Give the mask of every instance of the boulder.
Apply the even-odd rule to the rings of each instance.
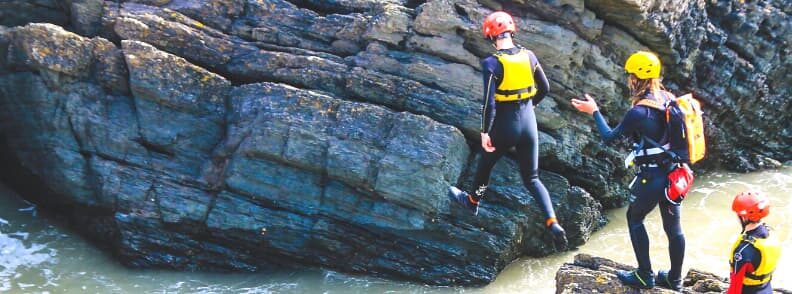
[[[39,53],[49,43],[55,52],[88,47],[86,58],[64,63],[72,67],[59,67],[46,58],[19,58],[17,72],[2,76],[4,112],[18,119],[4,121],[2,130],[23,166],[64,196],[43,204],[66,203],[75,208],[67,212],[71,218],[87,221],[86,210],[98,210],[110,215],[111,231],[93,232],[118,241],[113,249],[127,265],[187,269],[217,269],[254,270],[320,264],[348,271],[414,279],[438,284],[481,284],[490,280],[511,260],[543,245],[535,254],[549,254],[547,234],[521,233],[540,222],[528,222],[524,211],[509,212],[515,205],[505,202],[484,220],[477,220],[450,206],[444,191],[457,183],[470,155],[465,137],[455,128],[409,112],[395,112],[379,106],[334,98],[326,94],[275,83],[260,83],[234,87],[223,77],[141,41],[124,40],[120,50],[101,38],[87,39],[43,25],[43,41],[73,38],[73,42],[44,42],[24,38],[14,39],[15,57]],[[128,76],[128,96],[117,96],[98,77]],[[48,80],[32,72],[50,72],[68,77]],[[491,245],[487,254],[471,254],[480,251],[481,242]],[[127,69],[126,74],[107,75],[119,66]],[[552,186],[566,196],[569,184]],[[578,231],[578,241],[583,242],[589,232]],[[14,33],[42,28],[33,24]],[[52,119],[43,119],[51,112],[64,113]],[[599,209],[586,217],[599,218]],[[82,72],[74,68],[96,69]]]
[[[404,39],[409,31],[409,27],[411,19],[409,12],[409,10],[402,6],[396,5],[387,5],[382,8],[382,12],[374,17],[371,21],[368,29],[364,35],[365,38],[369,40],[374,40],[398,46]]]
[[[92,64],[92,55],[93,44],[77,34],[67,31],[56,25],[50,24],[32,24],[14,31],[12,47],[9,54],[11,58],[10,62],[19,65],[48,71],[69,76],[87,78],[90,74],[90,68]]]
[[[574,262],[563,264],[556,274],[556,293],[678,293],[678,292],[658,287],[648,290],[640,290],[624,285],[617,279],[616,272],[626,270],[634,270],[634,268],[605,258],[592,256],[587,254],[579,254],[574,257]],[[695,269],[690,269],[683,281],[684,288],[682,293],[722,293],[726,291],[729,285],[727,279],[716,275]],[[774,289],[774,293],[789,293],[788,289]]]
[[[159,162],[163,168],[181,173],[195,175],[206,160],[206,156],[219,142],[223,133],[227,96],[230,89],[230,83],[222,77],[191,64],[181,58],[163,52],[147,44],[133,41],[123,41],[124,56],[130,72],[130,87],[134,100],[141,138],[141,143],[153,152],[158,153]]]

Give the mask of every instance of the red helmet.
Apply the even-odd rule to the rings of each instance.
[[[757,222],[768,215],[770,207],[769,200],[763,195],[757,192],[742,192],[735,197],[732,206],[732,210],[738,214],[738,216],[742,217],[752,222]]]
[[[484,36],[489,38],[493,38],[507,31],[514,32],[516,31],[516,27],[512,16],[505,12],[501,11],[496,11],[485,18],[483,25],[483,32]]]

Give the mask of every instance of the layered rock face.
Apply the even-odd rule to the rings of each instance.
[[[632,267],[603,258],[591,256],[586,254],[578,254],[571,263],[564,264],[556,273],[556,293],[670,293],[680,293],[659,286],[649,290],[640,290],[621,284],[616,275],[617,271],[634,270]],[[728,279],[707,272],[691,269],[684,278],[682,293],[724,293],[729,288]],[[792,291],[775,288],[773,293],[792,293]]]
[[[660,53],[666,64],[667,83],[675,92],[694,91],[705,103],[711,152],[709,165],[748,170],[791,159],[789,125],[772,123],[789,119],[788,45],[790,19],[782,1],[704,3],[690,0],[679,6],[668,1],[562,1],[376,1],[192,0],[134,1],[73,0],[69,1],[7,1],[0,5],[0,27],[0,132],[11,178],[23,178],[40,192],[28,197],[70,215],[86,233],[108,245],[127,265],[184,269],[262,270],[289,267],[322,267],[446,285],[488,283],[507,264],[519,255],[541,256],[554,252],[533,199],[521,184],[515,163],[507,157],[496,166],[490,191],[477,218],[448,202],[444,190],[451,184],[468,188],[480,149],[477,142],[482,89],[478,60],[493,49],[479,34],[481,20],[494,9],[506,9],[518,16],[518,42],[535,51],[551,81],[551,96],[538,106],[541,175],[573,244],[581,244],[603,223],[601,209],[623,204],[630,174],[622,167],[618,149],[601,145],[589,117],[573,112],[567,99],[588,91],[599,98],[603,111],[615,122],[628,106],[621,63],[631,51],[647,47]]]

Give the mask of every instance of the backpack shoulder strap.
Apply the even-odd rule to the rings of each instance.
[[[665,97],[667,101],[675,100],[678,97],[669,91],[663,90],[662,90],[661,91]]]
[[[642,99],[635,104],[638,105],[645,106],[659,110],[664,111],[666,110],[666,106],[662,103],[652,99],[648,99],[644,98],[646,99]]]

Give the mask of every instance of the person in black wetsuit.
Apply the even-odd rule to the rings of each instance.
[[[674,290],[680,291],[682,287],[681,273],[685,249],[685,240],[680,223],[681,209],[678,203],[673,203],[665,197],[665,189],[668,185],[667,173],[675,163],[663,148],[668,149],[668,144],[662,147],[655,147],[648,143],[647,138],[662,144],[667,143],[666,123],[665,112],[641,104],[663,104],[669,99],[674,97],[671,93],[664,91],[660,79],[661,65],[659,59],[654,53],[639,51],[628,58],[624,68],[629,74],[628,85],[632,92],[632,106],[615,129],[611,129],[598,109],[595,101],[589,94],[585,94],[585,100],[572,99],[571,104],[580,111],[593,115],[599,133],[606,144],[624,136],[631,136],[636,146],[628,159],[634,158],[634,163],[640,170],[630,185],[630,203],[627,213],[627,219],[631,241],[638,264],[638,270],[630,272],[621,272],[617,275],[623,283],[635,287],[649,289],[657,285]],[[664,229],[669,241],[669,253],[671,261],[671,269],[667,271],[659,271],[656,280],[651,265],[649,253],[649,238],[643,222],[646,215],[659,205]]]
[[[484,24],[484,35],[493,42],[497,52],[483,59],[481,64],[484,81],[484,99],[481,130],[481,143],[484,150],[477,167],[474,183],[474,193],[468,193],[455,187],[450,187],[449,195],[453,200],[469,210],[475,215],[489,183],[490,173],[496,162],[508,152],[510,148],[515,147],[521,175],[524,184],[544,212],[546,225],[553,235],[557,250],[566,250],[567,242],[565,232],[558,222],[547,190],[538,178],[538,132],[534,108],[549,92],[549,83],[534,53],[522,47],[514,45],[512,37],[516,29],[513,19],[508,13],[498,11],[493,13],[486,18]]]
[[[730,286],[726,294],[744,294],[765,293],[769,294],[773,292],[771,281],[780,256],[781,247],[779,241],[775,238],[770,236],[770,231],[768,227],[761,219],[769,215],[770,205],[769,200],[762,194],[755,192],[742,192],[735,197],[732,204],[732,209],[738,216],[743,229],[740,235],[731,248],[730,267]]]

